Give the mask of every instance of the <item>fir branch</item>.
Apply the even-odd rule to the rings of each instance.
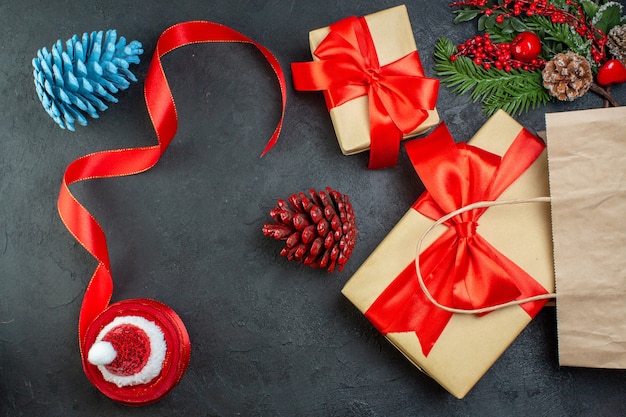
[[[498,90],[483,100],[483,107],[485,112],[490,115],[501,109],[512,115],[521,114],[545,104],[552,98],[544,87],[543,89],[542,79],[540,71],[532,71],[533,77],[532,83],[520,85],[514,90]]]
[[[486,70],[480,66],[474,64],[472,60],[463,56],[457,56],[453,62],[450,57],[456,53],[456,46],[448,38],[440,38],[435,45],[434,58],[436,63],[434,70],[446,86],[459,95],[468,94],[474,102],[482,102],[484,111],[489,115],[502,108],[512,115],[516,115],[534,108],[550,100],[550,95],[543,87],[540,71],[511,70],[510,72],[494,69]]]

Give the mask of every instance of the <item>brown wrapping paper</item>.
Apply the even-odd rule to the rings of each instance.
[[[417,50],[413,33],[405,4],[365,16],[375,45],[380,65],[384,66]],[[329,110],[331,118],[342,153],[346,155],[354,154],[368,150],[370,145],[370,126],[368,108],[368,100],[367,96],[362,96]],[[428,112],[429,116],[415,131],[404,137],[412,137],[424,132],[436,125],[440,121],[436,109]],[[327,26],[310,32],[309,37],[310,46],[312,54],[328,34],[330,30]],[[313,60],[317,59],[313,54]]]
[[[412,332],[387,334],[387,339],[421,370],[433,378],[457,398],[463,398],[532,319],[521,307],[516,306],[493,312],[484,316],[455,314],[446,327],[428,356],[423,355],[416,334]],[[491,207],[482,216],[477,231],[501,252],[525,270],[550,292],[553,292],[554,284],[550,216],[550,204],[542,203],[525,204]],[[382,292],[406,266],[414,261],[416,246],[419,238],[434,222],[411,208],[347,283],[342,292],[361,312],[365,312]],[[502,156],[522,127],[505,112],[499,111],[479,130],[469,143]],[[547,196],[549,191],[546,152],[544,151],[528,170],[523,174],[500,196],[499,200]],[[438,237],[446,226],[440,225],[424,241],[422,251]]]
[[[557,295],[557,322],[560,365],[567,366],[610,368],[626,368],[626,195],[626,107],[546,114],[552,209],[555,272]]]

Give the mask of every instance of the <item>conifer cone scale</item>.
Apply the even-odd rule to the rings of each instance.
[[[285,241],[285,246],[279,254],[290,260],[296,260],[313,268],[326,268],[330,274],[337,268],[341,271],[351,255],[358,235],[353,209],[348,197],[329,187],[324,191],[309,190],[309,197],[303,192],[299,192],[290,196],[287,200],[278,199],[277,206],[268,213],[275,223],[266,223],[263,227],[263,232],[266,236]]]

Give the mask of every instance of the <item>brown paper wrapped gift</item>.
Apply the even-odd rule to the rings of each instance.
[[[531,320],[545,302],[535,302],[503,309],[483,315],[452,314],[433,341],[421,340],[414,329],[402,329],[402,325],[379,323],[379,317],[387,314],[390,320],[416,325],[428,333],[434,325],[437,307],[427,305],[415,277],[416,245],[421,236],[441,215],[428,217],[415,209],[422,203],[429,207],[428,196],[436,186],[442,167],[421,154],[425,151],[435,155],[458,146],[461,152],[454,164],[446,164],[454,170],[466,163],[464,149],[484,152],[481,158],[499,167],[492,184],[485,186],[496,193],[486,196],[498,200],[523,199],[548,196],[546,145],[501,110],[490,118],[471,140],[469,146],[439,141],[441,126],[427,137],[406,143],[406,148],[427,190],[399,222],[347,283],[342,292],[409,360],[458,398],[463,398]],[[469,238],[483,240],[496,251],[491,255],[480,258],[480,263],[489,264],[494,259],[504,256],[510,281],[497,282],[493,285],[508,288],[511,282],[531,284],[516,297],[515,291],[499,299],[492,300],[494,304],[525,298],[542,293],[553,292],[554,283],[550,215],[550,206],[544,202],[491,207],[483,211],[477,223],[468,225],[463,219],[454,226],[444,224],[436,227],[425,239],[420,256],[421,271],[430,264],[439,262],[439,257],[428,255],[440,238],[451,237],[457,251],[466,249],[475,254],[475,248],[464,246]],[[442,193],[444,200],[447,193],[454,193],[450,187],[478,187],[469,181],[456,184],[448,183]],[[477,306],[436,298],[439,303],[465,309]],[[485,183],[490,181],[488,173],[480,177],[477,170],[470,168],[468,176]],[[426,158],[419,170],[413,156],[413,143],[420,148],[419,158]],[[504,187],[498,178],[502,175],[513,175],[510,185]],[[429,290],[439,285],[424,278]],[[457,204],[462,206],[475,202],[470,198]],[[379,307],[383,298],[393,307]],[[425,179],[423,173],[433,172],[432,179]],[[526,165],[514,166],[522,159],[527,160]],[[479,276],[478,286],[490,284],[479,282],[483,277]],[[535,155],[525,156],[530,148]],[[450,207],[448,213],[462,207]],[[473,284],[464,281],[461,286]],[[478,192],[475,197],[485,197]],[[409,293],[397,298],[404,291]]]
[[[388,98],[391,102],[376,103],[376,107],[405,107],[402,116],[411,127],[411,131],[399,132],[399,138],[415,136],[426,131],[438,123],[439,117],[435,107],[436,98],[439,84],[438,80],[426,78],[418,55],[415,41],[406,7],[402,5],[365,16],[361,20],[353,17],[345,19],[330,26],[314,30],[309,33],[310,47],[315,63],[292,63],[295,88],[299,90],[323,90],[327,105],[342,152],[347,155],[358,153],[370,149],[371,143],[370,128],[372,127],[370,113],[372,103],[371,94],[354,93],[356,84],[371,84],[365,78],[376,78],[372,85],[378,82],[384,83],[390,78],[386,75],[405,75],[408,70],[413,78],[400,87],[409,96],[420,95],[418,104],[403,96],[399,98],[392,95]],[[349,57],[361,53],[365,55],[369,52],[376,57],[380,68],[376,65],[365,64],[363,68],[351,68],[344,70],[324,66],[337,57],[337,46],[346,48],[345,56]],[[371,50],[367,52],[351,50],[346,39],[356,44],[359,38],[361,48],[368,43],[362,39],[371,39],[373,46]],[[388,65],[400,62],[409,58],[413,59],[398,71],[390,69],[391,74],[385,75],[385,69]],[[336,42],[332,48],[332,56],[324,55],[318,47],[327,45],[331,40]],[[383,85],[382,91],[397,90],[396,86],[388,87]],[[309,77],[318,79],[313,86],[307,81]],[[355,33],[347,32],[345,25],[351,30],[356,26]],[[391,145],[396,153],[400,143]],[[363,20],[367,23],[363,29],[358,23]],[[320,65],[320,55],[323,55],[324,65]],[[339,67],[346,68],[346,63],[342,62]],[[306,75],[299,73],[305,68]],[[396,164],[397,154],[392,164]],[[357,74],[361,69],[364,74]],[[332,38],[339,33],[337,39]],[[361,86],[357,88],[370,88]]]
[[[626,242],[626,179],[626,107],[617,107],[547,114],[546,119],[552,211],[555,272],[557,295],[557,322],[560,365],[571,366],[626,369],[626,257],[624,253]]]

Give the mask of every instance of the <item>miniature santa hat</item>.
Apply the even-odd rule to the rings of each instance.
[[[105,380],[115,384],[119,387],[147,384],[159,375],[162,371],[167,347],[163,332],[159,326],[141,316],[119,316],[103,328],[96,338],[95,342],[89,350],[87,360],[92,364],[97,366]]]
[[[128,405],[139,406],[155,402],[162,398],[179,382],[188,366],[190,357],[190,345],[188,333],[180,318],[171,308],[157,301],[149,299],[129,299],[110,305],[90,323],[82,342],[83,367],[88,378],[101,392],[112,399]]]

